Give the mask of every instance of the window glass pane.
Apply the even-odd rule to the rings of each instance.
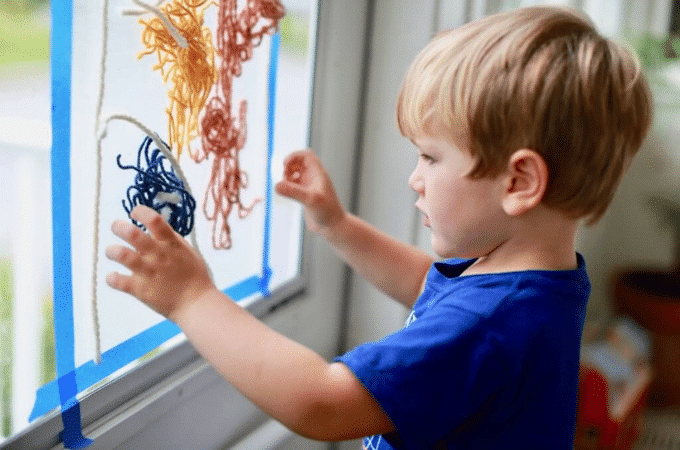
[[[116,241],[109,230],[111,221],[127,216],[122,203],[130,200],[129,191],[139,171],[119,167],[136,165],[146,128],[168,143],[168,109],[172,82],[164,83],[156,53],[139,57],[144,50],[141,20],[149,21],[155,15],[141,10],[132,0],[73,0],[73,32],[71,74],[70,162],[55,167],[70,169],[70,193],[65,203],[55,195],[55,208],[70,203],[70,254],[72,267],[73,357],[80,396],[182,341],[174,326],[132,298],[108,289],[103,279],[110,270],[121,270],[103,258],[104,247]],[[32,45],[13,55],[0,52],[0,178],[7,187],[0,206],[0,260],[0,335],[3,344],[0,354],[0,423],[4,438],[27,426],[30,414],[35,418],[58,406],[52,292],[52,210],[50,132],[49,1],[13,0],[0,5],[0,38],[10,25],[25,34],[21,45]],[[301,275],[302,217],[299,205],[272,194],[272,184],[281,176],[283,159],[290,151],[308,146],[316,16],[316,0],[283,0],[286,11],[275,40],[267,34],[242,65],[242,75],[234,79],[230,106],[233,117],[238,117],[241,98],[247,101],[247,136],[238,162],[244,174],[240,193],[242,204],[255,207],[247,217],[240,218],[235,206],[228,218],[232,248],[227,250],[213,248],[213,222],[205,217],[203,204],[212,171],[211,157],[197,165],[185,148],[178,162],[196,200],[195,241],[212,270],[217,285],[246,307]],[[205,11],[205,23],[216,46],[218,7],[212,3]],[[155,337],[149,353],[140,352],[138,345],[125,347],[131,341],[141,342],[151,332]],[[95,189],[98,173],[96,153],[101,142],[101,193]],[[95,323],[98,323],[102,366],[93,364],[97,353]],[[93,310],[92,278],[96,278],[96,315]],[[111,366],[111,358],[124,363],[107,372],[101,367]],[[97,239],[94,220],[97,202],[100,206]],[[143,128],[129,120],[117,120],[116,115],[132,116]],[[105,72],[98,56],[105,50]],[[34,54],[37,61],[21,61],[28,54]],[[200,136],[190,144],[201,150]],[[241,11],[246,2],[238,0],[237,7]],[[98,111],[99,91],[104,99]],[[64,311],[57,307],[57,321]],[[102,14],[105,4],[108,8],[106,19]],[[53,6],[66,0],[51,0]]]
[[[0,224],[0,442],[6,437],[26,427],[37,388],[55,377],[54,338],[52,318],[51,253],[52,243],[51,228],[45,226],[51,216],[49,158],[50,139],[49,126],[50,103],[49,88],[49,1],[8,0],[0,3],[0,140],[0,180],[4,192],[0,199]]]

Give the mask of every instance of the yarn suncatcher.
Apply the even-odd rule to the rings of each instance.
[[[167,107],[169,148],[175,148],[178,159],[185,147],[194,160],[197,156],[191,147],[191,141],[199,136],[199,116],[204,107],[217,76],[214,59],[215,55],[211,31],[204,23],[205,9],[213,3],[206,0],[175,0],[159,8],[162,15],[154,17],[148,20],[140,19],[140,24],[144,26],[142,34],[142,42],[146,49],[138,54],[138,59],[151,54],[156,54],[158,62],[153,68],[160,71],[165,83],[171,82],[171,87],[167,94],[171,104]]]
[[[247,102],[243,98],[239,103],[237,115],[232,110],[233,80],[241,75],[243,63],[252,59],[254,50],[266,35],[274,33],[286,12],[279,0],[250,0],[239,10],[236,0],[220,0],[218,4],[218,21],[216,35],[219,64],[219,72],[215,68],[215,59],[210,30],[204,24],[205,9],[212,4],[204,0],[176,0],[159,8],[164,16],[139,21],[144,27],[142,40],[147,49],[139,54],[139,58],[156,52],[159,61],[153,68],[161,71],[165,82],[171,81],[172,86],[168,93],[170,104],[167,110],[170,147],[176,146],[178,159],[185,146],[196,163],[212,158],[211,174],[204,198],[203,209],[206,218],[213,222],[212,241],[215,249],[228,249],[232,247],[231,229],[228,220],[232,210],[236,207],[238,218],[246,218],[261,199],[256,199],[246,206],[241,199],[241,190],[248,187],[248,175],[240,168],[239,155],[246,143],[246,130]],[[191,141],[199,135],[199,116],[202,112],[200,124],[201,149],[192,149]],[[208,94],[217,79],[213,95],[208,101]],[[181,45],[185,40],[188,46]]]
[[[166,168],[167,159],[158,148],[149,153],[153,140],[147,136],[139,148],[136,165],[123,165],[119,154],[117,158],[117,163],[120,168],[126,170],[130,169],[136,171],[135,183],[127,189],[127,200],[122,201],[123,206],[129,217],[134,207],[141,204],[152,208],[162,215],[175,231],[183,236],[187,236],[191,231],[194,225],[194,214],[196,203],[192,195],[185,189],[183,181],[176,176],[173,166]],[[143,225],[131,218],[134,224],[144,229]]]
[[[264,36],[272,33],[277,29],[279,20],[285,15],[285,9],[278,0],[248,0],[246,6],[238,12],[236,0],[220,0],[219,4],[217,34],[217,49],[221,57],[219,80],[215,94],[208,102],[201,122],[203,153],[197,160],[213,157],[211,176],[205,195],[203,209],[207,218],[213,222],[213,247],[227,249],[232,247],[231,231],[228,221],[232,208],[236,206],[239,218],[245,218],[259,200],[255,200],[248,207],[243,204],[240,194],[242,189],[248,187],[247,174],[240,169],[239,153],[244,147],[246,140],[246,121],[247,103],[245,99],[240,100],[237,117],[232,111],[232,101],[233,79],[241,75],[243,63],[252,58],[254,48],[260,44]]]
[[[31,416],[33,420],[61,405],[64,422],[64,444],[67,449],[83,439],[77,415],[78,395],[180,334],[180,330],[128,296],[105,287],[104,274],[121,268],[104,258],[104,247],[121,243],[110,233],[109,226],[124,210],[145,202],[160,211],[177,231],[184,234],[197,251],[200,244],[209,267],[215,268],[215,284],[232,299],[260,314],[304,283],[300,278],[303,221],[297,205],[277,199],[272,190],[276,171],[287,150],[307,146],[310,108],[314,34],[277,34],[274,18],[282,13],[281,3],[243,0],[228,2],[187,0],[182,3],[204,11],[204,25],[214,38],[200,57],[209,62],[212,48],[214,78],[209,88],[186,88],[192,95],[199,90],[221,100],[222,118],[229,117],[230,123],[214,124],[212,130],[236,130],[241,139],[220,158],[203,149],[203,120],[207,115],[207,100],[196,116],[193,108],[201,99],[174,93],[178,67],[172,68],[180,52],[193,48],[181,21],[163,10],[175,0],[53,0],[53,57],[52,72],[53,140],[52,161],[54,261],[55,345],[59,369],[55,380],[39,389]],[[218,158],[224,165],[217,171],[225,175],[212,181],[216,189],[231,189],[235,194],[223,197],[231,202],[229,242],[233,236],[232,252],[210,249],[213,240],[208,229],[220,230],[224,223],[206,220],[204,212],[173,223],[173,207],[193,203],[182,193],[206,188],[213,173],[212,166]],[[230,3],[237,22],[259,7],[259,19],[242,21],[252,30],[235,34],[237,47],[245,45],[245,35],[254,49],[240,51],[238,76],[225,71],[231,80],[222,79],[222,58],[214,53],[217,45],[218,8]],[[139,19],[165,29],[163,45],[138,59],[148,49],[143,43],[145,28]],[[315,31],[316,3],[311,0],[308,7],[297,3],[291,17]],[[186,138],[181,166],[172,130]],[[203,192],[219,216],[218,192]],[[277,81],[285,83],[285,91],[276,90]],[[230,86],[228,97],[222,87],[224,81]],[[250,218],[235,224],[235,216]],[[171,119],[181,125],[171,128]],[[302,113],[288,114],[299,107]],[[246,143],[246,118],[249,135]]]

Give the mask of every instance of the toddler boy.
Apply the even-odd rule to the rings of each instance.
[[[419,196],[416,205],[431,231],[432,249],[445,260],[435,263],[426,252],[394,240],[344,210],[321,163],[311,151],[296,152],[286,160],[284,180],[277,185],[277,192],[304,204],[308,228],[328,240],[346,262],[392,298],[412,308],[406,327],[379,341],[362,345],[329,363],[310,350],[272,331],[232,302],[213,285],[201,258],[150,209],[138,206],[132,216],[148,228],[150,235],[127,223],[115,222],[112,230],[134,248],[110,246],[106,254],[132,271],[132,275],[109,274],[110,286],[132,294],[179,325],[197,349],[231,383],[265,411],[301,435],[326,441],[363,437],[366,449],[427,449],[572,448],[581,333],[590,287],[583,258],[575,252],[575,235],[580,221],[595,223],[605,211],[625,170],[640,146],[651,122],[651,96],[637,59],[627,51],[597,33],[592,24],[575,12],[555,7],[532,7],[495,15],[437,35],[417,57],[405,77],[396,105],[399,128],[417,147],[418,161],[408,183]]]

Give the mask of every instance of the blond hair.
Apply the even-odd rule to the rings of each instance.
[[[599,220],[610,203],[621,177],[639,148],[651,123],[652,113],[651,93],[638,60],[632,53],[616,43],[601,36],[590,22],[575,11],[558,7],[528,7],[490,16],[438,34],[415,59],[405,77],[397,102],[397,120],[401,134],[412,139],[424,136],[443,137],[471,152],[478,162],[469,175],[474,178],[495,177],[504,171],[512,152],[522,148],[529,148],[539,153],[548,165],[549,181],[542,203],[575,218],[585,217],[590,225]]]

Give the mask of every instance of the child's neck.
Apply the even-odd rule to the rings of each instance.
[[[577,268],[577,260],[575,250],[575,237],[579,222],[547,209],[530,216],[518,218],[514,222],[507,238],[489,253],[480,257],[467,269],[462,273],[465,275],[533,270],[571,270]]]

